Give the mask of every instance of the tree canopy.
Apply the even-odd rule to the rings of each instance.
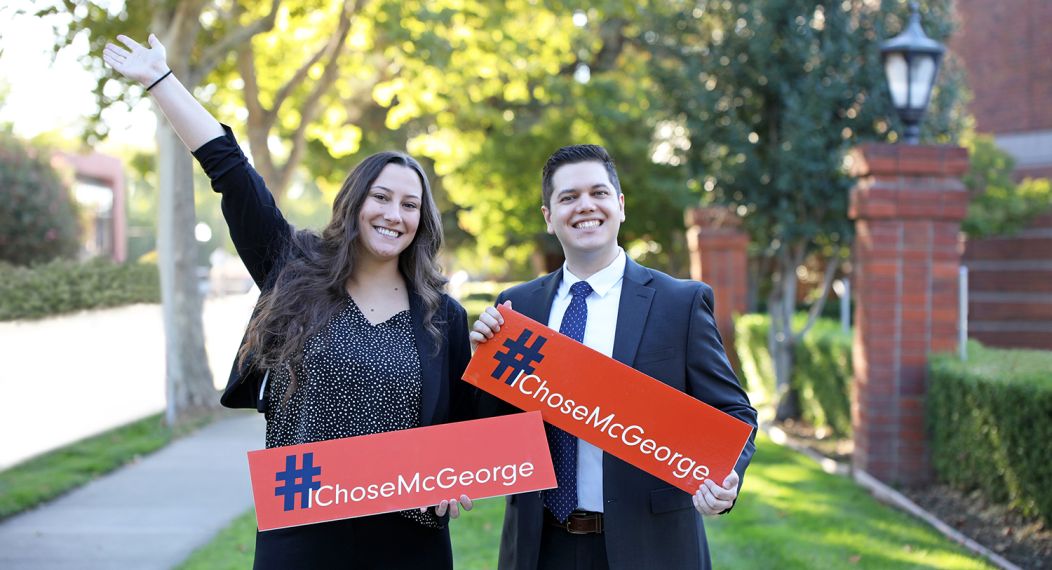
[[[788,390],[793,348],[821,312],[830,284],[851,242],[854,226],[846,216],[851,181],[843,165],[847,150],[866,140],[894,141],[897,136],[879,53],[880,42],[899,33],[907,19],[903,4],[893,0],[768,0],[764,2],[731,2],[726,0],[683,4],[663,18],[647,40],[657,55],[655,73],[686,132],[681,154],[693,179],[701,183],[705,202],[728,206],[740,216],[760,259],[759,287],[772,317],[770,345],[780,390]],[[947,142],[962,128],[961,78],[950,60],[939,81],[923,136],[929,141]],[[826,269],[805,325],[795,331],[792,323],[798,304],[799,276],[810,258]],[[934,0],[926,4],[925,27],[930,37],[944,42],[952,29],[951,0]],[[791,394],[784,393],[779,418],[795,415]]]
[[[654,49],[663,55],[658,75],[689,134],[689,149],[683,152],[688,168],[704,189],[705,200],[731,206],[742,216],[754,243],[770,246],[769,255],[803,245],[817,247],[819,241],[834,245],[847,242],[852,229],[845,214],[850,183],[842,164],[846,151],[866,140],[895,140],[893,116],[879,58],[879,42],[899,32],[905,15],[898,2],[787,0],[771,0],[757,3],[705,2],[675,15],[653,39]],[[926,126],[926,139],[941,142],[952,140],[961,127],[960,78],[951,65],[949,72],[944,70]],[[950,30],[949,2],[930,2],[925,24],[930,36],[944,41]]]
[[[539,169],[550,152],[566,143],[603,143],[618,161],[628,205],[624,242],[650,244],[643,252],[681,248],[682,208],[699,200],[729,205],[742,214],[755,244],[772,244],[767,253],[772,260],[781,249],[824,240],[827,251],[851,236],[845,216],[848,181],[841,166],[844,150],[866,139],[894,140],[895,132],[879,60],[878,42],[897,33],[906,18],[903,4],[895,0],[772,0],[764,2],[598,1],[581,10],[564,1],[515,0],[498,4],[477,0],[300,0],[267,2],[197,2],[129,3],[117,13],[99,3],[62,3],[73,17],[64,29],[67,41],[87,29],[96,48],[120,31],[146,30],[160,9],[197,15],[200,24],[191,55],[208,74],[197,94],[247,137],[257,166],[280,198],[303,160],[309,177],[332,194],[354,161],[383,147],[404,147],[424,159],[433,170],[455,244],[515,265],[538,247],[556,250],[539,217]],[[925,130],[929,139],[948,141],[961,126],[960,73],[950,64],[944,71]],[[926,2],[924,24],[930,36],[943,41],[952,30],[950,0]],[[137,91],[115,89],[101,72],[98,92],[100,110]]]
[[[451,245],[462,251],[461,264],[478,271],[527,275],[552,262],[544,256],[559,251],[540,217],[540,170],[548,154],[567,143],[597,143],[608,148],[618,164],[628,214],[621,238],[635,258],[677,272],[685,267],[682,208],[700,202],[726,205],[741,216],[763,263],[761,289],[774,316],[772,330],[787,350],[806,329],[793,331],[789,319],[797,304],[797,274],[808,259],[828,260],[825,282],[831,279],[852,238],[846,214],[849,183],[843,164],[845,151],[865,140],[894,140],[898,126],[891,114],[879,58],[879,42],[899,32],[907,18],[906,6],[898,0],[768,0],[760,3],[723,0],[596,0],[585,7],[562,0],[273,0],[269,2],[185,0],[114,4],[65,0],[40,12],[53,16],[66,45],[85,33],[94,53],[119,32],[144,36],[151,26],[178,27],[185,81],[209,107],[247,137],[256,165],[280,198],[292,185],[313,185],[331,197],[353,163],[371,152],[391,147],[408,149],[432,170]],[[961,74],[950,58],[945,64],[922,135],[929,141],[953,141],[963,122]],[[923,5],[924,26],[930,36],[944,42],[952,30],[952,0],[930,0]],[[85,64],[99,72],[99,111],[142,95],[140,89],[119,87],[92,56]],[[105,121],[98,121],[93,134],[105,135]],[[527,270],[525,260],[537,251],[534,266]]]

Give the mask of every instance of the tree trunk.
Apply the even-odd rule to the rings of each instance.
[[[768,337],[768,348],[771,356],[775,377],[776,395],[776,421],[783,421],[789,419],[796,419],[799,415],[799,408],[796,392],[791,383],[791,377],[794,366],[794,345],[791,331],[783,330],[781,319],[775,319],[772,314],[771,324]]]
[[[203,302],[198,276],[192,158],[160,110],[155,108],[157,119],[157,168],[159,187],[158,237],[157,242],[166,356],[166,424],[172,426],[217,407],[218,399],[205,351],[202,316]],[[157,30],[167,48],[167,58],[171,70],[191,92],[199,80],[190,67],[191,54],[198,28],[199,4],[185,2],[165,7],[156,5],[151,29]]]
[[[791,383],[794,364],[795,336],[792,329],[792,321],[796,306],[797,279],[796,268],[799,264],[797,258],[802,256],[789,250],[789,248],[783,248],[778,257],[774,280],[768,302],[771,325],[769,331],[768,344],[776,379],[776,422],[799,418],[799,401],[795,390]]]
[[[792,385],[791,380],[795,364],[795,347],[809,331],[821,313],[829,294],[831,284],[841,262],[838,255],[830,256],[827,260],[819,297],[811,305],[805,322],[799,330],[793,331],[793,319],[796,309],[798,279],[796,271],[806,260],[807,242],[801,242],[789,248],[785,248],[779,253],[768,303],[771,320],[768,343],[776,378],[776,422],[799,418],[801,414],[799,394]]]
[[[197,245],[194,234],[195,222],[192,159],[180,140],[162,115],[158,112],[157,141],[158,145],[159,217],[158,254],[166,345],[166,386],[167,404],[165,417],[168,424],[173,425],[216,406],[217,396],[205,351],[202,316],[202,299],[197,272]]]
[[[790,381],[794,366],[794,360],[793,347],[786,343],[779,343],[773,356],[773,360],[776,376],[776,382],[779,386],[778,397],[776,405],[775,420],[780,422],[800,417],[799,399],[797,391]]]

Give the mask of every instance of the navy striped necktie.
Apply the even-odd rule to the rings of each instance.
[[[545,423],[546,432],[553,461],[558,487],[544,492],[544,504],[560,522],[564,522],[577,506],[577,438],[556,427]],[[561,321],[559,332],[582,343],[587,319],[587,309],[586,298],[594,291],[587,281],[580,281],[569,287],[572,299]]]

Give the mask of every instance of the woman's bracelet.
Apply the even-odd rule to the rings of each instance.
[[[149,91],[167,77],[172,74],[172,70],[169,70],[146,88],[146,91]]]

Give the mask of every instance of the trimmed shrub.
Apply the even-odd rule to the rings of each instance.
[[[492,306],[501,292],[520,283],[518,282],[478,281],[469,281],[460,287],[458,300],[466,310],[469,330],[482,312],[488,307]]]
[[[794,372],[791,382],[800,395],[801,407],[804,418],[817,426],[827,426],[838,436],[849,436],[851,432],[851,419],[850,394],[853,374],[851,333],[842,330],[839,320],[819,319],[797,348]]]
[[[0,321],[19,319],[38,318],[81,310],[116,306],[134,303],[160,303],[160,290],[157,266],[147,264],[116,264],[106,259],[96,259],[86,262],[58,260],[32,267],[22,267],[0,264]]]
[[[27,147],[6,135],[0,135],[0,262],[22,265],[44,262],[59,257],[71,257],[79,250],[79,227],[75,207],[68,189],[46,159],[46,154]]]
[[[849,436],[851,432],[850,397],[852,370],[851,352],[852,342],[850,333],[842,331],[839,321],[820,318],[796,348],[794,371],[789,383],[798,393],[802,418],[816,426],[829,428],[837,436]],[[764,402],[773,403],[775,392],[775,378],[773,364],[766,344],[770,320],[768,315],[750,314],[738,317],[735,322],[736,348],[741,363],[743,380],[751,393],[760,394]],[[801,314],[794,317],[794,329],[802,328],[806,316]]]
[[[735,333],[735,347],[741,367],[739,377],[745,389],[749,391],[752,397],[758,400],[752,404],[772,403],[775,395],[775,375],[772,360],[767,345],[767,337],[770,320],[768,315],[754,313],[737,316],[734,321]]]
[[[969,361],[961,362],[955,355],[941,354],[932,357],[927,406],[933,464],[939,479],[965,491],[978,490],[993,500],[1011,505],[1027,516],[1039,516],[1048,524],[1052,524],[1052,366],[1052,351],[991,349],[971,340],[969,344]]]

